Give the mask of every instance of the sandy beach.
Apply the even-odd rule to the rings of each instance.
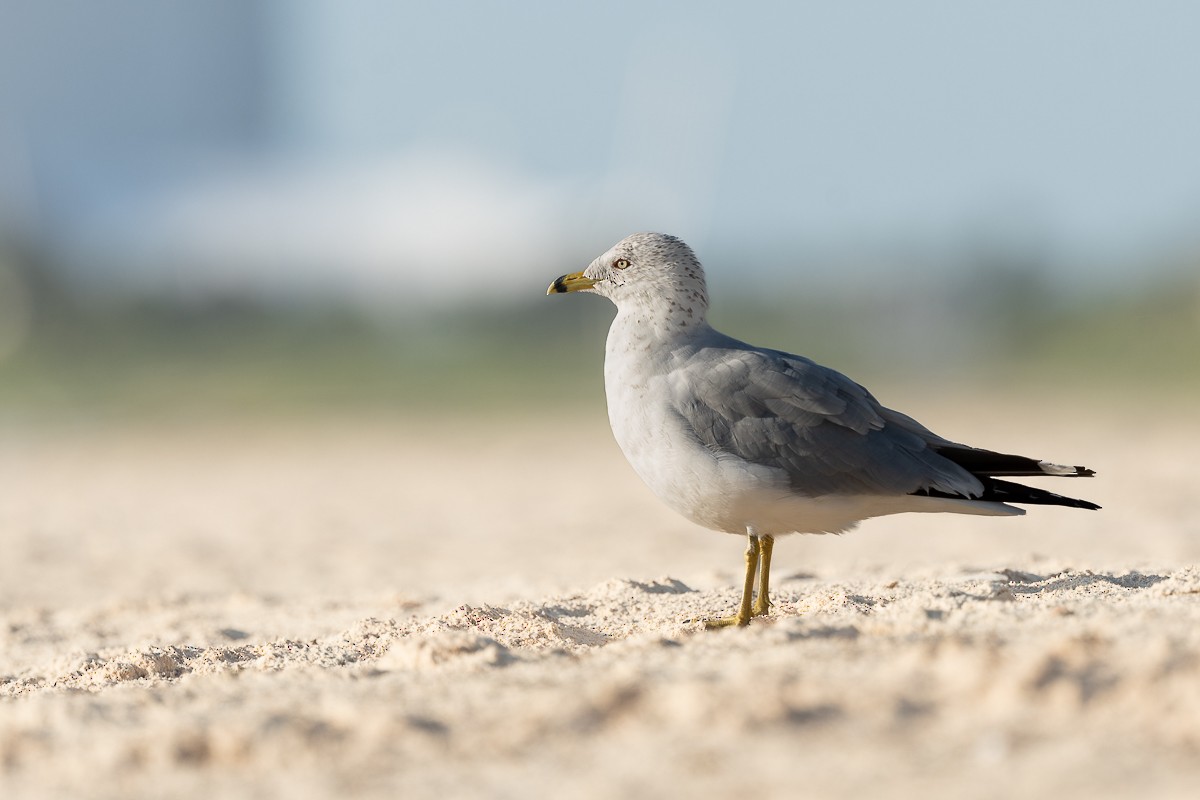
[[[0,782],[4,797],[705,797],[1193,797],[1200,782],[1200,519],[1193,466],[1200,428],[1180,412],[1129,425],[1125,405],[1087,409],[1023,395],[980,411],[976,402],[896,403],[944,434],[982,445],[1095,467],[1099,478],[1047,484],[1106,506],[1100,513],[1046,507],[1017,520],[915,515],[875,520],[842,537],[788,537],[776,547],[774,613],[744,630],[705,632],[696,620],[733,610],[743,542],[697,528],[661,506],[624,463],[598,408],[540,419],[375,419],[103,427],[5,426],[0,437]]]

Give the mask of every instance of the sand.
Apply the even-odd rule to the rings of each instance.
[[[774,614],[744,630],[704,631],[695,619],[733,610],[743,542],[696,528],[659,505],[625,465],[596,409],[544,419],[337,420],[75,428],[7,425],[0,430],[0,791],[4,797],[666,797],[679,796],[832,797],[1194,797],[1200,782],[1200,515],[1192,466],[1200,428],[1170,415],[1125,434],[1124,409],[1032,408],[1025,396],[983,415],[976,404],[904,405],[950,436],[1098,468],[1096,480],[1048,483],[1106,505],[1101,513],[1041,508],[1018,520],[912,515],[868,522],[847,536],[786,538],[776,547]]]

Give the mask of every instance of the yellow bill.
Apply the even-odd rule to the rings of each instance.
[[[583,272],[576,272],[559,277],[550,285],[547,291],[547,295],[558,293],[565,293],[585,290],[591,287],[597,282],[584,276]]]

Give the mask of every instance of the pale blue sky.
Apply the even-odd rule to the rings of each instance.
[[[30,224],[63,255],[90,270],[130,268],[143,280],[183,263],[230,285],[268,285],[301,272],[321,286],[444,285],[446,271],[512,269],[515,286],[544,270],[543,261],[598,252],[631,230],[660,229],[683,235],[703,251],[728,253],[750,240],[829,253],[859,247],[953,248],[966,237],[1030,239],[1062,261],[1106,266],[1142,254],[1195,245],[1200,216],[1200,5],[1182,2],[560,3],[406,3],[341,0],[162,4],[149,0],[0,2],[0,224]],[[439,242],[455,243],[441,260]]]
[[[725,226],[730,232],[792,230],[817,237],[944,226],[1014,205],[1040,215],[1079,244],[1154,236],[1200,216],[1200,5],[1184,3],[1016,2],[607,4],[599,7],[556,3],[475,5],[468,22],[460,4],[427,4],[412,12],[381,14],[390,4],[373,2],[353,13],[331,0],[294,33],[297,93],[306,97],[294,127],[313,142],[349,149],[389,148],[397,141],[454,144],[539,174],[565,174],[604,183],[615,168],[635,170],[665,182],[692,184],[702,196],[689,198],[697,225]],[[324,49],[326,58],[306,63],[304,54]]]

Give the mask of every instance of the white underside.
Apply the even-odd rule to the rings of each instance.
[[[749,530],[761,535],[779,536],[794,533],[841,533],[849,530],[865,519],[899,513],[937,513],[942,512],[994,516],[1011,516],[1025,514],[1023,509],[1001,503],[906,495],[900,496],[838,496],[804,497],[794,495],[768,498],[756,493],[747,493],[730,497],[729,513],[713,515],[684,514],[698,524],[725,532],[743,534]]]

